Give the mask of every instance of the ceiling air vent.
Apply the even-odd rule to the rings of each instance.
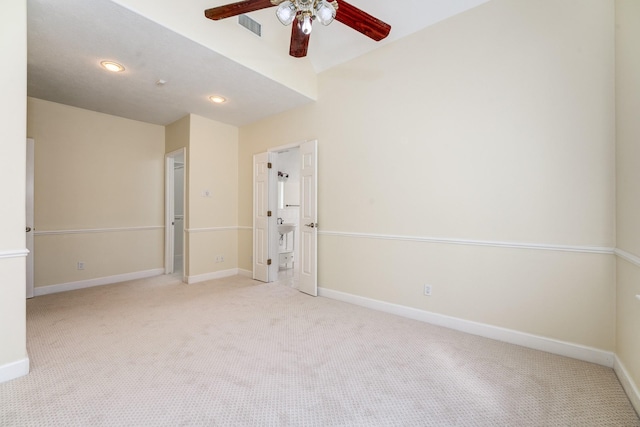
[[[239,15],[239,24],[248,29],[248,30],[261,37],[261,24],[256,21],[245,15]]]

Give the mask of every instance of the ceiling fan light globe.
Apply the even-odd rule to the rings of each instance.
[[[290,1],[286,1],[281,3],[276,10],[276,15],[282,24],[286,26],[292,23],[295,18],[297,11],[295,5]]]
[[[316,14],[315,12],[316,17],[321,24],[326,26],[330,24],[335,19],[336,13],[336,9],[334,5],[330,3],[325,0],[321,0],[318,4],[316,8]]]
[[[306,35],[310,34],[312,30],[312,23],[311,18],[309,15],[305,15],[303,21],[301,25],[302,32]]]

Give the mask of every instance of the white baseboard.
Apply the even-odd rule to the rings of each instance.
[[[0,383],[6,382],[26,375],[29,373],[29,359],[30,358],[26,357],[22,359],[8,364],[0,366]]]
[[[480,336],[525,347],[602,365],[613,369],[614,363],[614,353],[594,348],[535,335],[495,326],[471,321],[377,300],[324,288],[318,288],[319,296],[330,298],[384,312]]]
[[[61,292],[80,289],[97,286],[112,284],[126,281],[158,276],[164,274],[164,268],[159,268],[150,270],[128,273],[79,281],[38,287],[34,288],[34,295],[38,296]]]
[[[205,281],[217,279],[234,276],[240,274],[240,269],[236,268],[214,272],[191,276],[187,276],[186,283],[191,284],[197,283]]]
[[[624,365],[616,355],[615,357],[614,370],[628,397],[633,406],[638,414],[640,414],[640,392],[637,386],[629,374]]]

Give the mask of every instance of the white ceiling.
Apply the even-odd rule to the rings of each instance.
[[[28,96],[151,123],[165,125],[191,113],[229,124],[240,126],[312,102],[312,98],[220,54],[207,47],[192,35],[188,38],[168,28],[169,20],[162,25],[109,0],[28,0]],[[315,72],[320,72],[396,40],[489,0],[349,0],[352,4],[390,24],[392,28],[390,36],[379,44],[336,21],[327,27],[314,24],[307,61],[311,63]],[[203,17],[203,9],[229,3],[224,0],[194,0],[190,2],[177,2],[170,0],[155,0],[147,5],[156,9],[165,7],[170,17],[177,6],[195,25],[221,25]],[[282,27],[270,8],[249,14],[263,26],[263,33],[271,34],[268,41],[284,54],[288,54],[290,30]],[[226,23],[225,42],[232,50],[238,33],[243,37],[247,30],[237,25],[237,18],[228,18],[236,24]],[[107,73],[100,68],[99,62],[104,59],[116,60],[126,66],[126,72],[117,74]],[[225,105],[213,105],[207,98],[213,94],[221,94],[230,100]],[[117,0],[121,3],[141,3],[144,7],[144,0]],[[269,50],[266,46],[255,55],[263,57]],[[163,87],[155,85],[159,78],[168,81]]]

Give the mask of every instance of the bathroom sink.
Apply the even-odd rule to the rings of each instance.
[[[295,229],[296,225],[292,223],[285,223],[283,224],[278,224],[278,231],[280,234],[284,234],[292,231]]]

